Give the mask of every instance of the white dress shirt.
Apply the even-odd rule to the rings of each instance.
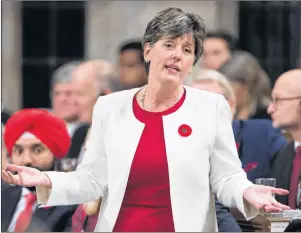
[[[72,137],[77,128],[82,124],[79,122],[69,122],[71,123],[67,123],[67,129],[70,137]]]

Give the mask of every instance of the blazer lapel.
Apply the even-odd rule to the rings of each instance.
[[[2,188],[1,213],[1,228],[2,232],[8,231],[7,230],[14,214],[17,205],[20,199],[21,194],[22,192],[22,188],[18,186],[10,186],[6,184],[2,184]]]
[[[164,132],[168,165],[169,171],[171,200],[172,206],[173,217],[176,231],[187,231],[189,225],[193,230],[195,222],[204,221],[200,219],[196,220],[199,216],[197,211],[192,206],[200,206],[201,196],[197,197],[194,195],[200,195],[200,194],[196,188],[196,192],[191,192],[186,181],[187,176],[199,176],[209,177],[209,168],[210,168],[208,156],[214,145],[210,142],[214,142],[215,130],[211,128],[206,127],[206,119],[202,119],[202,114],[196,112],[196,110],[191,103],[195,101],[193,93],[187,90],[186,94],[186,98],[182,106],[174,113],[163,117]],[[186,125],[191,128],[191,135],[181,133],[181,125]],[[204,185],[202,188],[203,192],[209,191],[210,187],[206,184],[206,178],[204,178]],[[189,174],[183,174],[183,166],[189,168]],[[197,203],[192,203],[196,201]]]
[[[132,105],[134,96],[138,89],[134,89],[131,96],[126,97],[128,98],[132,98],[127,101],[125,106],[120,109],[121,113],[117,115],[119,119],[111,119],[110,128],[106,133],[105,139],[106,151],[111,156],[107,158],[108,162],[109,170],[108,168],[109,173],[108,177],[113,180],[108,183],[119,183],[121,185],[114,187],[109,187],[110,193],[110,199],[115,200],[106,207],[105,217],[109,224],[111,224],[111,230],[113,229],[115,222],[119,212],[119,209],[122,203],[133,159],[141,136],[144,128],[144,124],[137,120],[133,113],[133,109]],[[118,141],[126,141],[122,143],[118,143]],[[118,182],[115,181],[119,180]]]

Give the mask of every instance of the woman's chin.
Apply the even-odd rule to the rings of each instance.
[[[168,84],[179,85],[181,82],[181,78],[177,75],[164,75],[161,79],[161,83],[164,84]]]

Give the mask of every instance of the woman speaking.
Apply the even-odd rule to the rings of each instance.
[[[205,34],[205,26],[200,16],[193,13],[186,13],[177,8],[169,8],[160,12],[148,23],[143,39],[145,65],[148,76],[148,85],[140,88],[118,92],[99,98],[94,108],[93,119],[90,138],[87,144],[87,150],[81,163],[75,172],[41,172],[32,168],[8,165],[2,173],[2,179],[7,183],[25,186],[37,186],[38,202],[48,206],[77,204],[92,201],[102,197],[102,203],[95,231],[102,232],[184,232],[217,231],[213,192],[225,206],[238,208],[248,220],[255,217],[259,211],[275,212],[290,208],[275,201],[271,194],[286,195],[288,191],[265,186],[254,185],[248,181],[237,154],[231,124],[231,111],[225,99],[219,95],[183,86],[182,83],[202,54]],[[12,172],[19,172],[14,176]]]

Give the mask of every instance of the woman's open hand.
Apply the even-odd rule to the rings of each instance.
[[[276,212],[280,212],[284,210],[288,210],[291,208],[276,201],[272,194],[283,195],[288,195],[289,192],[286,190],[272,187],[268,186],[259,185],[255,185],[250,188],[244,191],[243,198],[247,201],[257,209],[266,213]]]
[[[24,166],[20,166],[9,164],[8,163],[5,170],[2,170],[2,172],[1,176],[3,181],[7,183],[12,185],[16,185],[28,187],[37,186],[42,186],[46,188],[51,188],[52,186],[51,182],[47,175],[44,173],[34,168],[32,168]],[[16,172],[18,173],[14,175],[12,172]]]

